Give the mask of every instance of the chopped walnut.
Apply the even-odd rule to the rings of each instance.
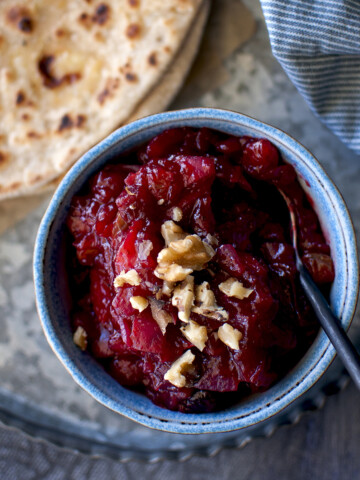
[[[85,330],[82,326],[78,326],[73,335],[73,341],[81,350],[85,351],[87,347],[88,342],[87,338],[87,334]]]
[[[161,233],[165,241],[165,245],[168,246],[171,242],[179,240],[185,238],[187,234],[183,231],[181,227],[174,223],[174,222],[170,220],[165,222],[164,222],[162,226],[161,227]]]
[[[161,200],[158,200],[157,204],[160,206],[164,204],[165,202],[165,200],[163,199],[159,199]]]
[[[174,282],[171,282],[164,280],[162,290],[163,295],[170,296],[171,296],[172,293],[174,289]]]
[[[132,269],[127,272],[123,271],[114,279],[114,287],[121,287],[125,284],[130,284],[128,285],[136,286],[140,285],[141,281],[139,274],[137,273],[135,269]]]
[[[174,207],[172,210],[172,220],[177,222],[181,221],[181,220],[183,216],[182,210],[178,207]]]
[[[193,272],[193,270],[189,268],[185,268],[181,266],[176,264],[170,265],[158,265],[154,272],[157,277],[166,280],[170,282],[176,282],[184,280],[187,276]]]
[[[216,305],[216,301],[214,293],[212,291],[208,282],[204,282],[200,285],[196,285],[196,301],[199,306],[206,307],[212,307]]]
[[[243,336],[241,332],[229,324],[225,323],[218,330],[218,336],[220,340],[230,348],[235,350],[239,350],[239,342],[242,338]]]
[[[166,311],[163,309],[164,303],[159,300],[153,299],[155,298],[151,298],[149,299],[151,311],[153,319],[157,322],[163,335],[166,333],[166,329],[168,324],[170,323],[174,323],[172,316]]]
[[[149,303],[147,299],[145,297],[139,296],[134,296],[130,298],[130,302],[132,307],[140,312],[140,313],[146,309]]]
[[[213,248],[208,244],[202,241],[198,235],[186,235],[178,230],[174,235],[178,237],[185,235],[185,238],[181,238],[177,240],[171,240],[167,247],[160,251],[157,258],[158,264],[154,272],[157,277],[165,280],[174,282],[184,280],[191,272],[202,270],[215,254]],[[175,223],[168,220],[162,227],[170,222],[177,227]],[[168,231],[166,239],[163,233],[166,242],[169,240]]]
[[[228,320],[228,312],[221,307],[217,305],[214,293],[212,291],[208,282],[204,282],[200,285],[196,286],[196,306],[192,307],[192,312],[223,322]]]
[[[196,356],[190,351],[192,350],[188,350],[173,363],[168,371],[164,374],[164,379],[168,381],[175,386],[181,388],[186,386],[186,378],[184,374],[193,370],[192,364]]]
[[[210,234],[207,234],[205,238],[205,239],[210,245],[214,246],[218,246],[219,242],[217,238],[214,236]]]
[[[175,287],[175,282],[170,282],[165,280],[164,279],[162,288],[159,289],[156,294],[156,299],[160,299],[164,296],[170,297]]]
[[[191,310],[194,302],[194,277],[190,275],[185,278],[185,279],[180,285],[176,287],[173,293],[172,300],[172,305],[178,309],[178,315],[179,319],[185,322],[189,322]]]
[[[188,324],[180,329],[186,338],[196,347],[201,351],[205,348],[205,344],[208,338],[207,330],[205,326],[201,326],[197,323],[191,320],[190,320]]]
[[[245,298],[249,297],[254,290],[252,289],[245,288],[242,283],[235,279],[235,278],[232,277],[223,282],[219,285],[219,290],[224,293],[228,296],[237,298],[241,300]]]

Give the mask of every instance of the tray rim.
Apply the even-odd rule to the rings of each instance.
[[[254,426],[237,430],[238,434],[230,439],[220,439],[217,443],[195,447],[187,447],[183,449],[175,449],[150,451],[132,448],[122,448],[108,442],[97,441],[90,437],[86,438],[79,434],[77,439],[82,441],[81,446],[73,446],[75,436],[53,427],[38,425],[24,415],[14,413],[0,404],[0,428],[4,427],[25,435],[29,440],[46,444],[50,444],[72,453],[83,454],[92,459],[108,459],[123,463],[138,461],[151,464],[167,460],[184,462],[194,457],[212,458],[225,449],[241,449],[256,438],[270,438],[279,428],[297,424],[305,414],[322,409],[328,397],[336,394],[344,390],[350,382],[349,376],[343,367],[338,376],[324,383],[312,397],[299,400],[298,404],[290,405],[289,409],[275,417]]]

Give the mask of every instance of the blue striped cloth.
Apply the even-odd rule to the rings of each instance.
[[[260,0],[269,32],[273,53],[299,91],[304,97],[312,109],[336,135],[337,135],[352,149],[360,155],[360,0]]]

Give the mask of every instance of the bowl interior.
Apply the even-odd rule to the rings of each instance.
[[[205,414],[187,414],[172,412],[156,406],[144,396],[126,389],[113,380],[91,356],[74,345],[70,326],[69,313],[71,302],[64,265],[66,238],[65,221],[72,198],[95,172],[116,156],[139,145],[165,129],[177,126],[207,127],[233,134],[268,138],[278,147],[285,161],[291,163],[296,169],[301,182],[313,203],[330,246],[335,265],[336,277],[331,292],[331,302],[333,310],[340,318],[345,329],[349,328],[355,308],[358,288],[358,267],[354,233],[347,209],[339,193],[315,159],[306,149],[281,131],[245,116],[231,112],[209,109],[192,109],[147,117],[118,130],[82,157],[67,175],[59,187],[52,200],[41,224],[36,242],[34,260],[34,276],[38,309],[45,333],[52,348],[75,380],[96,399],[111,409],[147,426],[176,433],[203,433],[228,431],[249,426],[264,420],[276,414],[308,389],[324,373],[334,356],[334,350],[322,330],[301,362],[283,379],[266,392],[252,396],[221,412]]]

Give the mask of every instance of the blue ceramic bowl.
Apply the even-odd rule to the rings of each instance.
[[[323,331],[320,331],[312,346],[298,365],[283,379],[266,392],[252,396],[221,412],[202,414],[187,414],[169,411],[155,405],[144,396],[122,387],[86,352],[82,352],[73,342],[69,318],[69,295],[64,268],[64,224],[72,198],[90,177],[116,155],[139,145],[165,129],[181,126],[207,127],[235,135],[247,135],[257,137],[266,137],[278,147],[285,161],[293,165],[305,190],[312,199],[327,239],[330,244],[336,271],[336,277],[331,290],[331,306],[345,329],[349,328],[355,310],[358,292],[358,263],[355,236],[351,220],[343,199],[337,189],[314,157],[301,145],[282,131],[243,115],[225,110],[196,108],[186,110],[163,113],[141,119],[119,129],[89,151],[76,163],[61,183],[52,199],[41,223],[36,241],[34,256],[34,276],[38,311],[47,340],[58,357],[77,383],[98,401],[116,412],[144,425],[169,432],[193,434],[232,431],[265,421],[279,412],[309,389],[324,373],[335,356],[335,351]]]

